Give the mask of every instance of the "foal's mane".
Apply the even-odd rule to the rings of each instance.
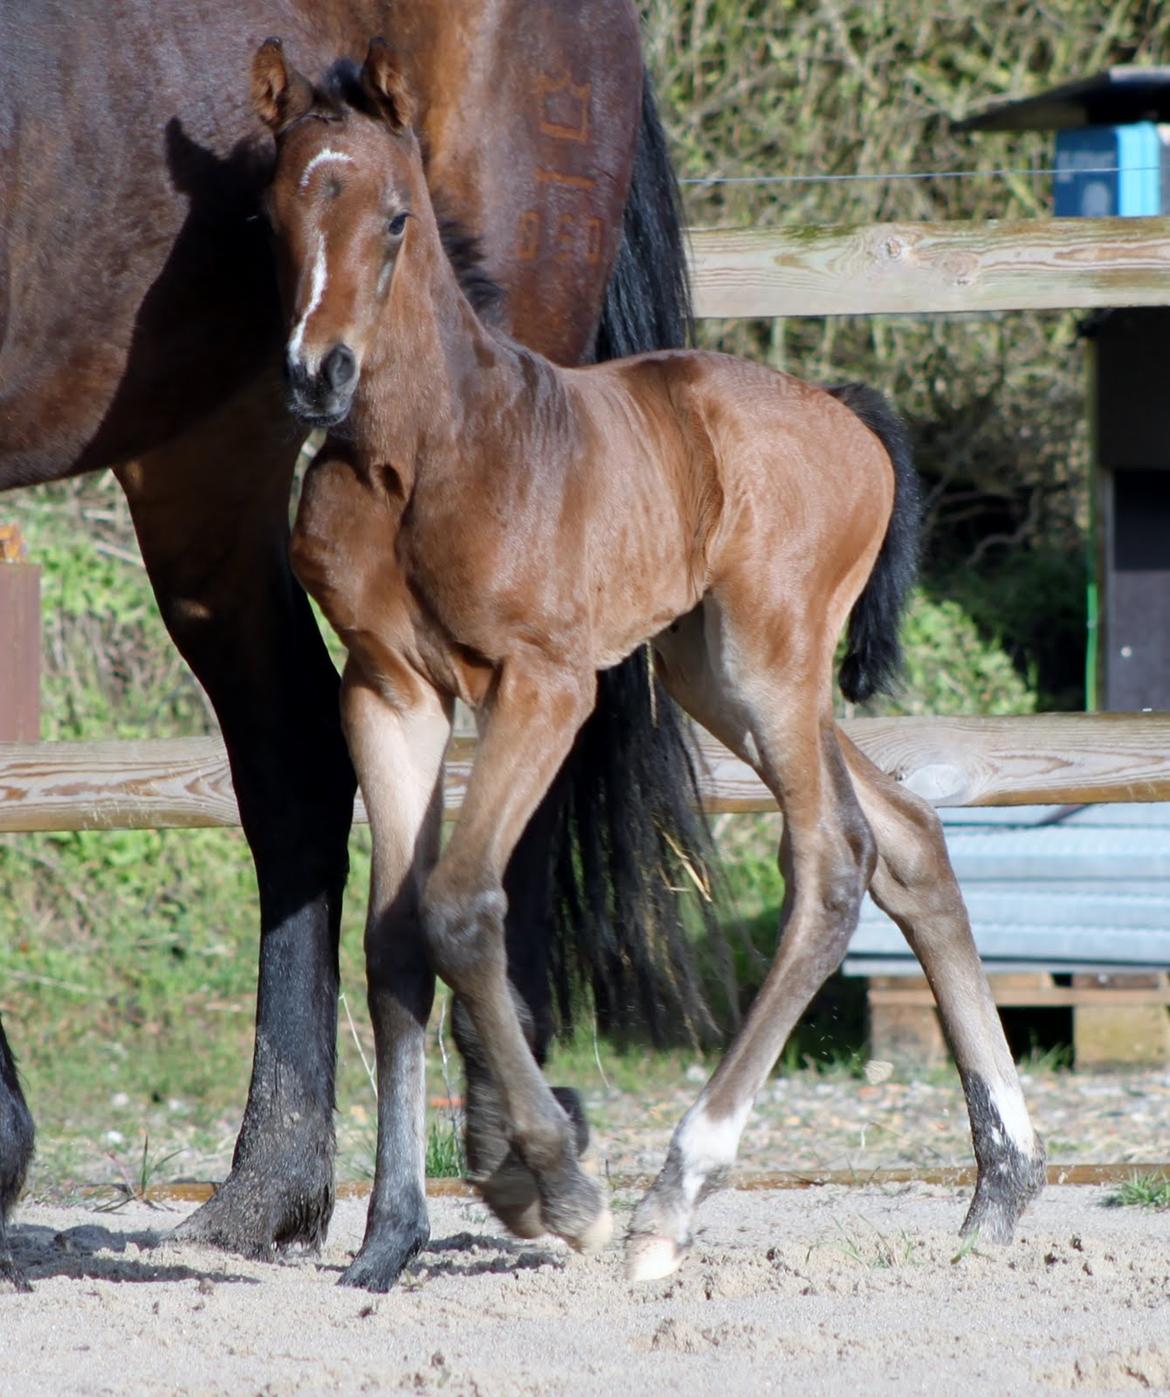
[[[441,192],[431,187],[430,192],[442,244],[463,291],[473,308],[485,320],[495,319],[502,306],[504,290],[486,270],[479,236],[446,210]],[[314,89],[314,105],[310,115],[341,120],[349,110],[380,122],[382,114],[362,83],[360,66],[351,59],[343,58],[334,63],[326,72],[320,85]],[[425,168],[427,152],[420,132],[419,137]]]

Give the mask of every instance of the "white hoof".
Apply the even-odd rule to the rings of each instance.
[[[628,1279],[635,1282],[658,1280],[671,1275],[681,1264],[684,1253],[671,1239],[660,1237],[641,1236],[628,1239],[626,1250],[626,1267]]]
[[[609,1210],[607,1206],[583,1233],[576,1237],[567,1239],[574,1250],[584,1254],[596,1253],[605,1247],[611,1238],[613,1231],[613,1220]]]

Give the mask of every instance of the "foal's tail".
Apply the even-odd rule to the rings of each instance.
[[[851,702],[863,702],[879,691],[888,691],[899,669],[901,654],[898,634],[901,615],[917,571],[921,509],[918,477],[914,467],[908,431],[903,421],[880,393],[864,384],[850,383],[827,390],[848,408],[879,438],[893,465],[895,481],[894,500],[890,520],[872,572],[849,617],[846,653],[838,674],[841,690]]]

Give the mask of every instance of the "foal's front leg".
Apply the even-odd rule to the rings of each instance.
[[[442,812],[442,766],[451,726],[450,703],[420,681],[407,679],[394,703],[350,661],[343,680],[342,708],[345,731],[362,790],[373,834],[373,861],[365,940],[368,1000],[375,1036],[378,1101],[376,1172],[362,1248],[341,1278],[341,1284],[385,1292],[430,1238],[425,1191],[425,1031],[434,996],[434,974],[428,962],[420,918],[420,893],[437,856]]]
[[[476,759],[456,829],[428,884],[423,902],[423,920],[435,968],[455,991],[470,1016],[501,1098],[509,1144],[536,1178],[542,1225],[584,1251],[604,1244],[612,1225],[600,1186],[581,1171],[577,1161],[577,1129],[544,1080],[527,1041],[508,982],[504,930],[505,898],[501,878],[512,850],[563,761],[593,704],[596,680],[592,672],[574,673],[531,662],[521,665],[510,662],[503,669],[481,724]]]

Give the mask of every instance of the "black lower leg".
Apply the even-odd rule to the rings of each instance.
[[[960,1073],[971,1119],[973,1143],[978,1166],[976,1191],[961,1229],[963,1235],[977,1233],[982,1241],[1003,1245],[1011,1242],[1016,1223],[1027,1206],[1041,1192],[1046,1179],[1046,1151],[1038,1137],[1032,1136],[1025,1147],[1014,1138],[1012,1123],[1005,1121],[1000,1107],[986,1081],[978,1074],[960,1069]]]
[[[340,908],[347,867],[346,842],[352,810],[354,780],[337,718],[336,678],[330,666],[314,687],[302,673],[300,713],[284,714],[265,729],[224,722],[243,822],[255,857],[260,890],[261,932],[255,1050],[247,1103],[229,1176],[213,1198],[184,1223],[179,1232],[192,1239],[262,1258],[289,1246],[317,1247],[325,1235],[333,1205],[333,1123]],[[314,706],[304,696],[315,688],[321,702]]]
[[[363,1243],[357,1255],[340,1279],[340,1284],[381,1292],[389,1290],[404,1268],[428,1242],[430,1233],[425,1194],[426,1115],[425,1049],[426,1028],[434,998],[435,980],[418,940],[417,910],[412,906],[407,918],[409,926],[396,926],[393,911],[374,932],[380,944],[368,952],[369,1005],[374,1028],[379,1092],[376,1170]]]
[[[8,1217],[21,1191],[33,1153],[34,1139],[33,1122],[21,1090],[14,1060],[0,1022],[0,1279],[9,1282],[24,1291],[29,1287],[12,1259],[6,1228]]]

